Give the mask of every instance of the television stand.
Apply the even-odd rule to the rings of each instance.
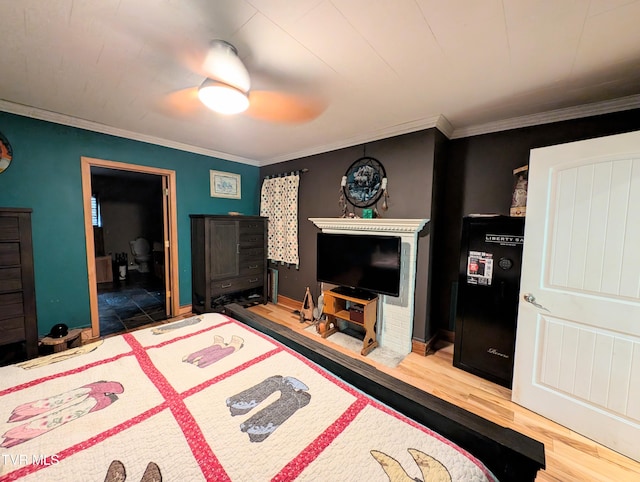
[[[342,320],[363,327],[365,331],[361,355],[366,356],[378,345],[376,337],[377,305],[377,296],[373,295],[373,299],[363,299],[339,293],[333,290],[323,292],[324,300],[324,305],[323,312],[326,316],[326,320],[318,322],[316,326],[317,332],[324,338],[339,331],[338,320]]]
[[[365,300],[369,301],[374,299],[378,296],[369,291],[357,288],[353,288],[344,286],[338,286],[331,289],[331,291],[335,293],[353,298],[356,298],[361,300]]]

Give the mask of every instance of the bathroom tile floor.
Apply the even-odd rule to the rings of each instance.
[[[133,330],[145,325],[166,319],[164,282],[151,273],[141,273],[135,270],[129,270],[127,280],[122,281],[116,280],[112,283],[102,283],[98,285],[98,300],[100,327],[100,335],[104,336]]]

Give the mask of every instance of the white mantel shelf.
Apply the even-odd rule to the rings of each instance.
[[[309,218],[317,227],[323,230],[373,231],[380,232],[409,233],[418,233],[429,221],[429,219],[398,219],[376,218],[371,219],[357,218]]]
[[[354,218],[308,218],[313,223],[325,233],[339,233],[351,235],[367,234],[372,235],[386,235],[397,236],[401,238],[401,267],[400,296],[381,295],[378,305],[377,339],[380,347],[386,347],[393,351],[404,355],[411,352],[414,310],[418,234],[429,221],[428,219],[396,219],[376,218],[372,219]]]

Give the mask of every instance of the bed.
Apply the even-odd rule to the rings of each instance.
[[[446,481],[532,480],[541,465],[516,452],[503,467],[482,459],[464,446],[466,438],[485,437],[472,428],[460,426],[445,436],[424,425],[404,407],[404,413],[391,406],[375,381],[369,394],[341,374],[352,370],[341,360],[311,344],[300,344],[284,333],[238,306],[231,306],[226,314],[210,313],[113,337],[74,349],[0,368],[0,480],[129,481],[317,480]],[[466,434],[462,437],[455,434],[456,429]]]

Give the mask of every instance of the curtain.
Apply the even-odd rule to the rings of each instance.
[[[298,248],[298,201],[299,173],[286,176],[265,179],[262,186],[261,197],[260,215],[269,218],[268,227],[268,259],[275,262],[299,265]]]

